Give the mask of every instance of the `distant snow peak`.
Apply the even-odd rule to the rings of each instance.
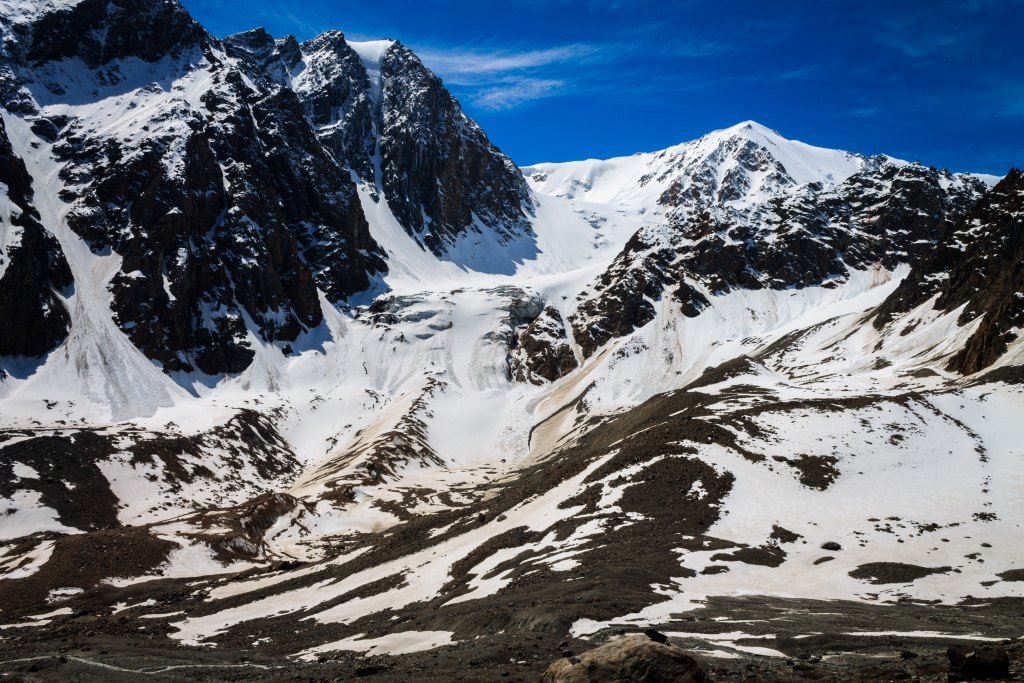
[[[628,334],[657,317],[657,301],[670,296],[685,316],[696,317],[711,305],[710,297],[738,289],[776,289],[837,285],[855,269],[916,264],[986,188],[979,180],[885,157],[869,157],[789,140],[760,124],[748,121],[659,152],[607,160],[538,165],[522,169],[535,192],[566,199],[608,205],[636,213],[647,220],[589,291],[582,293],[570,320],[584,356],[593,354],[610,339]]]
[[[866,167],[876,163],[864,156],[843,151],[816,147],[785,138],[777,132],[753,121],[745,121],[733,126],[711,132],[697,139],[661,151],[611,159],[535,165],[523,169],[538,193],[600,202],[609,202],[649,211],[673,205],[680,196],[699,196],[701,203],[714,203],[718,198],[739,208],[764,199],[787,187],[815,183],[836,186]]]
[[[863,168],[865,158],[860,155],[838,150],[815,147],[799,141],[789,140],[776,131],[753,121],[746,121],[729,128],[711,134],[707,137],[718,136],[724,144],[728,139],[741,138],[751,141],[769,152],[783,167],[791,178],[798,184],[817,182],[839,183]]]

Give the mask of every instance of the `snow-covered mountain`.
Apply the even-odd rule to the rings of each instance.
[[[857,154],[814,147],[801,142],[786,140],[776,132],[751,120],[662,151],[613,159],[537,165],[524,169],[538,191],[546,195],[655,210],[658,206],[695,207],[696,214],[706,209],[718,214],[747,207],[799,185],[817,183],[835,186],[856,173],[885,162],[903,164],[887,157],[868,158]]]
[[[755,123],[746,122],[659,153],[600,162],[542,165],[526,169],[537,191],[567,198],[598,199],[641,212],[649,219],[589,290],[585,291],[571,322],[584,354],[589,356],[612,337],[620,337],[648,323],[654,316],[654,305],[668,285],[685,316],[696,316],[709,305],[709,298],[736,289],[773,289],[833,286],[847,279],[851,271],[878,266],[891,270],[902,264],[914,265],[986,189],[982,180],[882,157],[868,158],[791,141]]]
[[[0,500],[0,619],[23,635],[48,622],[72,637],[89,629],[127,648],[143,629],[166,647],[183,643],[314,667],[338,651],[410,653],[446,645],[459,654],[486,643],[485,681],[512,657],[528,673],[545,661],[526,649],[532,639],[604,638],[616,628],[665,627],[723,657],[747,651],[739,639],[769,638],[775,654],[797,647],[752,613],[784,598],[804,610],[791,635],[837,628],[826,614],[847,614],[839,628],[884,632],[872,603],[901,604],[900,631],[1002,637],[1020,625],[1024,464],[1022,410],[1024,181],[1016,170],[1000,180],[805,145],[749,121],[654,154],[516,169],[414,53],[397,41],[353,42],[335,30],[305,42],[256,30],[216,40],[172,0],[48,0],[0,5]],[[908,607],[929,600],[957,608]]]

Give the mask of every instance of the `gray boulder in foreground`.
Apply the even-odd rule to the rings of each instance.
[[[549,667],[541,679],[544,683],[605,683],[631,681],[650,683],[672,682],[685,683],[700,683],[708,680],[700,664],[676,646],[658,643],[643,635],[629,635],[614,639],[599,647],[575,657],[560,659]]]

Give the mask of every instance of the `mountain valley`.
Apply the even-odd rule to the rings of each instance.
[[[415,53],[397,41],[350,41],[338,30],[304,42],[259,30],[213,38],[174,0],[9,0],[0,11],[0,671],[30,677],[254,679],[537,680],[550,665],[628,633],[657,629],[719,680],[945,679],[946,646],[1005,642],[1019,676],[1024,632],[1024,372],[1024,176],[955,173],[914,162],[813,147],[749,120],[656,153],[516,168]]]

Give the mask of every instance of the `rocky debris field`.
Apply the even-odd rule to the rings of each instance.
[[[1020,602],[939,609],[919,605],[873,606],[755,598],[718,599],[662,629],[614,630],[586,640],[552,632],[489,633],[457,644],[405,655],[341,652],[300,660],[270,656],[255,643],[247,647],[189,648],[168,639],[168,618],[147,619],[141,612],[82,609],[53,617],[45,629],[9,631],[0,643],[0,672],[10,680],[76,680],[135,681],[139,680],[278,681],[342,680],[405,681],[549,681],[553,683],[623,681],[727,681],[742,680],[811,681],[917,680],[921,681],[1024,680],[1024,639],[972,639],[971,634],[983,628],[1019,632],[1022,625]],[[189,587],[167,583],[111,594],[117,600],[153,600],[159,610],[189,609],[181,600]]]

